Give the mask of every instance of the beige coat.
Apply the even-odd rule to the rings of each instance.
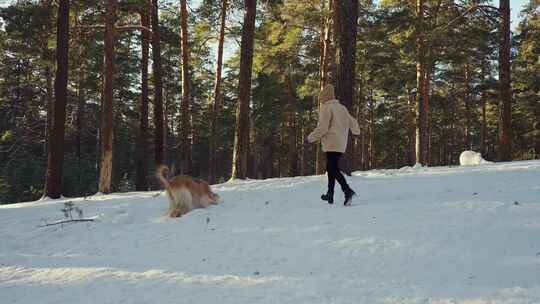
[[[322,150],[325,152],[339,152],[344,153],[346,149],[348,140],[349,130],[355,135],[360,135],[360,130],[357,121],[349,113],[346,107],[341,104],[338,100],[332,99],[323,103],[320,109],[318,126],[316,128],[308,137],[308,141],[312,143],[320,140],[322,144]]]

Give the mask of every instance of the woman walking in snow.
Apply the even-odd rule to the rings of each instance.
[[[349,113],[346,107],[342,105],[339,101],[335,99],[334,88],[332,85],[326,85],[319,94],[320,109],[318,125],[314,131],[308,136],[307,141],[311,143],[321,140],[322,150],[326,153],[327,163],[328,188],[327,193],[322,195],[321,199],[327,201],[330,205],[334,202],[333,198],[336,179],[340,185],[345,197],[344,205],[350,204],[351,200],[355,193],[349,186],[339,169],[339,159],[346,150],[348,140],[349,130],[355,135],[360,135],[360,130],[357,121]]]

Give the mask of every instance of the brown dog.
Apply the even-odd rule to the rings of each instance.
[[[179,217],[187,213],[196,208],[205,208],[211,204],[217,204],[220,199],[218,195],[212,192],[207,182],[195,179],[189,176],[176,176],[169,180],[165,177],[169,170],[168,167],[162,165],[157,168],[156,175],[165,189],[169,198],[169,208],[167,215],[171,217]]]

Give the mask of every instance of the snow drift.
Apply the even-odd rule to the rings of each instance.
[[[493,163],[482,158],[482,156],[479,152],[471,151],[465,151],[460,154],[460,165],[463,166],[479,165]]]

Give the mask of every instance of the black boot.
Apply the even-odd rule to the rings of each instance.
[[[345,200],[344,201],[344,206],[347,206],[351,204],[352,198],[357,194],[351,189],[349,188],[344,191]]]
[[[335,193],[331,192],[327,192],[326,194],[322,194],[321,197],[322,200],[327,201],[328,201],[329,204],[333,204],[334,200],[333,199],[333,194]]]

